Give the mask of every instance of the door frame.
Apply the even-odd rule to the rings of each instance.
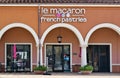
[[[31,61],[30,65],[31,64],[30,68],[32,73],[32,43],[5,43],[5,71],[6,71],[7,62],[6,64],[7,60],[7,57],[6,59],[7,54],[7,50],[6,49],[7,49],[7,45],[10,44],[16,44],[27,45],[25,44],[30,45],[30,51],[31,49],[30,54],[31,52],[30,61],[31,59],[30,63]]]
[[[70,47],[70,72],[72,72],[72,43],[45,43],[44,52],[44,64],[46,67],[46,46],[49,45],[69,45]]]
[[[88,43],[88,47],[90,45],[109,45],[110,47],[110,55],[109,53],[110,57],[110,72],[112,72],[112,44],[110,43]]]

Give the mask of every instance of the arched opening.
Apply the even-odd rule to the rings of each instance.
[[[42,45],[44,41],[45,45],[45,48],[43,54],[45,58],[44,59],[45,61],[44,62],[46,63],[46,57],[48,58],[49,62],[47,64],[50,64],[50,60],[49,60],[50,58],[55,60],[53,61],[55,62],[54,65],[47,65],[49,66],[53,66],[48,68],[50,69],[48,70],[53,71],[71,71],[72,65],[73,64],[79,63],[80,65],[80,59],[79,55],[80,49],[80,43],[83,44],[84,42],[82,36],[78,30],[74,27],[68,24],[58,23],[60,24],[55,24],[49,27],[44,33],[41,39],[41,43]],[[62,42],[60,43],[57,42],[57,36],[60,34],[62,37]],[[67,56],[68,58],[69,59],[65,61],[64,57]],[[60,49],[59,51],[57,50]],[[61,64],[62,62],[62,66]],[[54,54],[56,55],[53,55]],[[60,57],[61,56],[63,57]]]
[[[10,24],[1,29],[0,34],[0,39],[1,39],[4,33],[8,30],[12,28],[19,27],[25,29],[31,33],[36,43],[36,47],[37,45],[38,47],[39,41],[38,37],[35,31],[29,26],[25,24],[21,23],[14,23]]]
[[[94,71],[101,72],[112,72],[112,66],[113,68],[112,64],[114,63],[117,63],[118,61],[119,48],[118,50],[119,44],[118,44],[120,41],[119,35],[120,33],[120,28],[116,25],[108,23],[105,23],[97,25],[90,30],[86,37],[85,42],[87,45],[88,43],[87,54],[87,59],[89,64],[91,63],[94,67]]]
[[[81,45],[84,45],[84,41],[82,36],[80,32],[79,33],[78,29],[73,26],[69,24],[63,23],[57,23],[59,24],[55,24],[49,27],[43,34],[41,38],[41,44],[43,45],[45,39],[48,33],[54,29],[57,28],[61,27],[66,28],[70,30],[75,34],[79,41],[80,46]]]
[[[35,57],[37,57],[37,49],[36,45],[38,45],[38,40],[37,35],[34,30],[30,27],[24,24],[18,23],[12,23],[14,24],[10,24],[5,27],[2,30],[1,28],[0,34],[0,38],[1,38],[0,42],[1,52],[2,52],[0,56],[1,57],[0,61],[4,64],[6,72],[7,71],[32,71],[32,64],[37,62],[37,60],[36,62],[37,58],[32,58],[32,56]],[[14,53],[14,45],[16,46],[15,50],[17,51]],[[19,53],[20,57],[18,60],[17,56]],[[16,54],[16,58],[12,57]]]

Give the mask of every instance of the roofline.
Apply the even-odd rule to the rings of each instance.
[[[50,4],[46,3],[31,3],[25,4],[27,3],[23,4],[24,3],[20,4],[21,3],[17,4],[0,4],[0,6],[22,6],[20,7],[25,6],[32,6],[30,7],[35,6],[75,6],[88,7],[120,7],[120,4],[106,4],[102,3],[104,4],[100,3],[88,3],[90,4],[86,3],[64,3],[60,4],[62,3],[57,3],[57,5],[54,3],[48,3]]]

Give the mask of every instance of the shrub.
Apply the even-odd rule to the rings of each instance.
[[[78,68],[82,71],[84,71],[84,67],[82,67]]]
[[[38,70],[42,71],[46,71],[47,69],[47,67],[45,66],[37,66],[39,67],[35,67],[34,70],[34,71],[38,71]]]
[[[85,65],[85,66],[79,68],[81,72],[82,71],[93,71],[93,66],[89,65]]]

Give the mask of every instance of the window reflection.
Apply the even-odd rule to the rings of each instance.
[[[6,52],[7,56],[7,63],[6,70],[9,71],[30,71],[30,66],[31,68],[30,64],[31,66],[30,61],[30,54],[31,56],[30,51],[31,53],[30,48],[31,48],[30,45],[28,45],[16,44],[16,58],[12,57],[14,56],[13,47],[15,45],[11,44],[7,44],[7,49],[6,47],[7,51],[6,49],[7,53]]]

